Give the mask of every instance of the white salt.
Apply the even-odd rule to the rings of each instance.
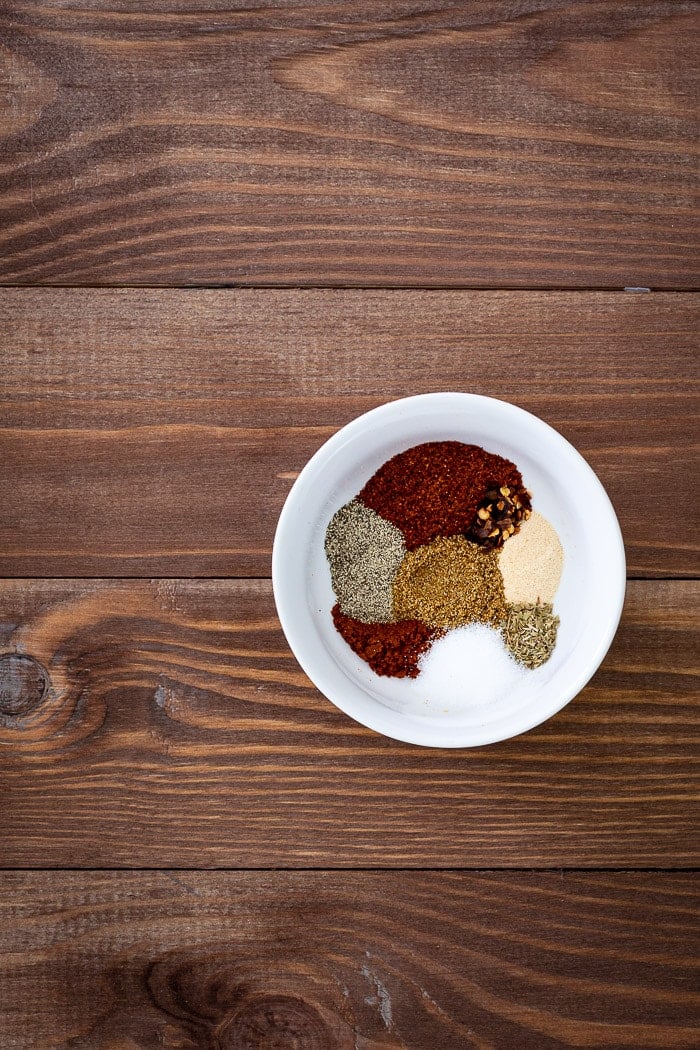
[[[436,641],[419,662],[420,674],[414,681],[424,699],[431,708],[450,711],[472,709],[490,704],[505,697],[519,683],[532,673],[518,664],[510,655],[498,631],[483,624],[474,623],[452,630]]]

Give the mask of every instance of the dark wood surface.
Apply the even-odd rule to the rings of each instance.
[[[599,3],[505,0],[444,5],[427,0],[250,4],[232,0],[160,0],[106,5],[96,0],[21,2],[0,1],[0,116],[2,120],[0,282],[30,284],[187,284],[546,287],[698,287],[695,135],[697,3],[618,0]]]
[[[693,879],[676,874],[468,873],[353,873],[248,872],[226,873],[39,873],[1,876],[0,984],[5,1002],[10,1002],[4,1047],[130,1050],[248,1050],[260,1048],[319,1050],[513,1050],[553,1050],[558,1047],[653,1048],[698,1047],[690,1010],[699,1002],[690,979],[699,931]]]
[[[549,1050],[555,1047],[697,1047],[698,690],[697,425],[698,413],[697,2],[506,0],[439,5],[426,0],[274,0],[260,7],[235,0],[0,0],[0,1050]],[[554,425],[582,451],[608,488],[623,527],[630,579],[621,628],[598,674],[555,719],[512,741],[469,751],[419,749],[378,736],[342,715],[309,684],[287,647],[275,614],[269,578],[272,535],[281,505],[306,458],[349,419],[387,399],[439,389],[472,390],[518,403]]]
[[[696,626],[700,586],[692,581],[631,582],[621,629],[603,666],[588,687],[553,719],[517,739],[470,751],[425,749],[389,740],[348,720],[312,687],[290,654],[276,620],[269,581],[5,581],[0,586],[0,649],[24,655],[5,668],[4,717],[0,715],[0,795],[9,801],[0,811],[0,830],[5,866],[28,867],[397,867],[691,867],[697,862]]]
[[[58,290],[16,289],[0,296],[0,324],[5,331],[4,372],[0,395],[0,457],[3,462],[3,497],[0,506],[0,574],[22,576],[268,576],[275,523],[292,482],[307,459],[342,423],[391,397],[439,389],[469,390],[513,400],[552,423],[586,455],[608,489],[621,521],[631,576],[684,576],[697,573],[696,485],[690,480],[697,439],[699,310],[691,294],[338,291]]]

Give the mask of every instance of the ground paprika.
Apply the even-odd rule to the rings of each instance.
[[[442,633],[417,620],[404,620],[393,623],[363,623],[344,614],[337,603],[332,610],[332,616],[335,627],[347,643],[378,675],[416,678],[419,672],[418,663],[420,657],[430,646],[433,640]]]

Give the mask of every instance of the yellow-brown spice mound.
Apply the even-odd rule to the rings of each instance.
[[[506,605],[502,578],[496,553],[484,550],[461,536],[439,537],[428,544],[406,554],[397,572],[393,585],[393,599],[394,615],[397,620],[415,619],[437,628],[452,628],[476,621],[498,626],[506,617]]]

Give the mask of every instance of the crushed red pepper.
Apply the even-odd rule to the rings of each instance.
[[[404,620],[393,623],[363,623],[344,614],[337,603],[332,610],[332,616],[335,627],[347,643],[378,675],[416,678],[419,672],[418,663],[421,656],[430,646],[433,639],[443,633],[417,620]]]
[[[403,531],[407,550],[413,550],[440,537],[466,533],[474,521],[480,502],[488,490],[502,486],[522,490],[522,476],[515,464],[478,446],[454,441],[422,443],[395,455],[380,467],[358,494],[363,503]]]

